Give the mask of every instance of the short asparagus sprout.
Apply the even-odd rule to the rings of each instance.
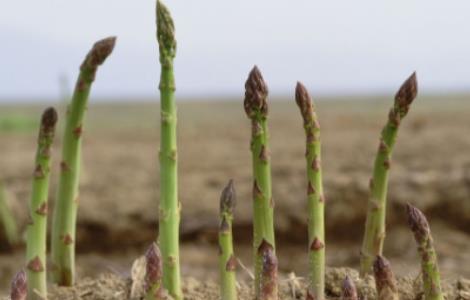
[[[348,276],[346,276],[343,282],[342,287],[341,297],[340,300],[358,300],[358,296],[356,287],[354,283],[350,277]]]
[[[382,256],[377,256],[375,261],[373,265],[373,270],[378,296],[377,300],[399,300],[396,281],[394,275],[392,271],[391,266],[387,259]]]
[[[253,186],[253,205],[254,249],[255,277],[255,292],[258,296],[261,283],[261,277],[263,261],[262,254],[259,250],[263,242],[269,244],[275,253],[275,239],[273,219],[273,211],[274,203],[272,198],[271,183],[271,171],[269,154],[267,121],[268,109],[267,101],[268,89],[259,69],[255,66],[251,71],[245,84],[245,91],[244,108],[247,115],[251,120],[252,127],[251,138],[251,143],[253,174],[254,179]]]
[[[11,209],[8,204],[7,198],[4,186],[0,180],[0,231],[3,230],[5,236],[8,243],[7,247],[12,247],[17,244],[20,239],[17,224],[15,218]]]
[[[50,172],[51,148],[55,133],[55,127],[57,120],[57,114],[55,108],[47,108],[42,116],[37,144],[38,143],[35,161],[35,167],[33,175],[33,179],[31,199],[29,206],[30,222],[27,229],[27,248],[26,252],[28,291],[29,299],[43,299],[47,297],[46,258],[47,222]]]
[[[148,249],[145,256],[146,260],[145,290],[146,294],[145,300],[162,300],[167,298],[164,292],[162,281],[163,276],[162,265],[163,264],[160,250],[157,244],[154,242]]]
[[[57,199],[55,205],[53,216],[53,224],[51,242],[52,277],[54,282],[63,286],[69,286],[73,285],[75,276],[75,241],[76,225],[81,157],[81,146],[84,118],[90,92],[91,86],[95,78],[98,67],[102,64],[111,53],[114,48],[116,37],[109,37],[95,43],[82,63],[72,99],[71,103],[68,109],[63,139],[61,169]]]
[[[219,247],[220,251],[219,256],[220,283],[221,295],[222,300],[237,300],[236,279],[236,270],[237,262],[233,248],[233,238],[232,229],[233,213],[236,203],[236,195],[233,180],[230,180],[225,188],[224,188],[220,197],[220,217],[221,221],[219,229]]]
[[[16,274],[13,279],[11,283],[10,298],[12,300],[26,300],[28,294],[27,281],[26,274],[24,270],[22,270]]]
[[[306,161],[307,165],[306,169],[308,182],[306,192],[308,200],[308,222],[309,250],[309,286],[308,290],[316,300],[324,300],[325,278],[325,247],[324,216],[324,208],[325,200],[323,192],[321,165],[321,152],[320,129],[317,116],[314,110],[311,97],[303,84],[298,82],[296,88],[295,95],[296,101],[301,113],[306,136]]]
[[[415,239],[418,246],[418,251],[421,258],[421,270],[425,296],[425,300],[442,300],[443,298],[441,287],[441,283],[437,257],[436,251],[435,251],[428,221],[422,212],[418,209],[407,203],[406,208],[408,219],[408,223],[410,228],[414,234]]]
[[[382,254],[383,245],[385,237],[385,226],[389,170],[391,165],[391,158],[397,135],[400,123],[408,113],[410,105],[417,96],[418,88],[416,73],[413,73],[402,85],[396,94],[394,104],[389,113],[388,120],[381,133],[381,137],[379,146],[374,165],[373,176],[370,182],[370,195],[368,205],[367,217],[361,253],[361,275],[363,276],[371,271],[372,264],[376,256]]]
[[[278,263],[276,255],[273,248],[270,244],[263,240],[261,245],[259,249],[260,254],[262,258],[262,265],[260,286],[259,291],[257,295],[257,300],[278,300]]]
[[[161,69],[160,86],[161,124],[160,151],[159,155],[160,163],[160,194],[159,217],[159,244],[161,248],[163,260],[163,282],[164,286],[172,297],[178,300],[183,299],[181,287],[179,249],[180,203],[178,197],[177,154],[177,116],[175,98],[175,80],[174,76],[173,63],[176,53],[176,45],[174,24],[170,13],[166,6],[158,0],[156,9],[157,33],[157,37],[159,48]]]

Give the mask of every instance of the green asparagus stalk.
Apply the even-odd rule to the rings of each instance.
[[[11,282],[10,297],[11,300],[26,300],[28,293],[27,281],[26,274],[24,270],[22,270],[16,274]]]
[[[346,276],[343,282],[342,286],[342,290],[341,299],[339,300],[358,300],[358,296],[356,287],[354,283],[350,277],[348,276]]]
[[[38,140],[38,144],[35,161],[35,166],[32,189],[31,201],[29,207],[29,212],[31,219],[27,229],[27,248],[26,253],[28,289],[29,299],[37,299],[39,300],[47,298],[46,259],[47,220],[50,172],[51,147],[53,142],[55,131],[55,127],[57,120],[57,114],[54,108],[47,108],[42,116]]]
[[[236,195],[234,187],[233,180],[230,180],[222,193],[220,199],[220,215],[221,221],[219,229],[219,247],[220,251],[219,255],[219,259],[221,298],[223,300],[237,300],[236,281],[236,267],[237,263],[233,248],[232,225],[233,213],[236,203]]]
[[[160,164],[160,196],[159,219],[159,244],[161,248],[163,259],[163,282],[164,286],[172,297],[178,300],[182,299],[180,272],[179,251],[179,239],[180,205],[178,198],[177,171],[177,116],[175,100],[175,84],[173,67],[173,63],[176,53],[176,45],[174,25],[172,18],[168,9],[158,0],[156,12],[157,16],[157,38],[159,46],[161,70],[160,85],[161,123]]]
[[[0,180],[0,230],[3,226],[3,231],[5,235],[9,248],[17,244],[20,238],[18,232],[17,224],[10,207],[9,207],[4,187],[2,182]]]
[[[262,258],[262,265],[260,285],[259,291],[256,298],[258,300],[278,300],[278,263],[276,255],[272,246],[267,242],[263,240],[259,248],[259,251]]]
[[[164,288],[163,290],[162,281],[163,274],[162,267],[162,262],[161,253],[158,245],[154,242],[148,249],[145,256],[146,258],[146,271],[145,282],[146,300],[161,300],[165,299]]]
[[[396,281],[389,262],[382,256],[377,256],[377,257],[373,265],[373,270],[378,296],[377,300],[399,300],[397,288]]]
[[[251,146],[254,183],[253,182],[254,242],[255,282],[255,293],[259,294],[259,289],[261,285],[261,274],[263,261],[260,249],[262,242],[267,243],[275,251],[275,238],[273,220],[273,209],[274,203],[272,198],[271,183],[271,172],[268,143],[268,133],[267,122],[268,108],[267,101],[268,89],[258,68],[255,66],[251,71],[245,84],[245,91],[244,108],[247,115],[251,120],[252,127]]]
[[[58,194],[53,215],[53,225],[51,242],[52,276],[55,283],[65,286],[70,286],[74,284],[75,270],[75,241],[76,223],[78,203],[78,192],[80,172],[81,155],[81,146],[84,118],[91,86],[94,80],[98,68],[112,52],[115,44],[115,37],[110,37],[96,42],[80,66],[80,71],[71,103],[68,109],[63,139],[62,155],[60,179],[58,189]]]
[[[308,225],[309,247],[309,286],[308,290],[316,300],[324,300],[325,278],[325,247],[324,216],[324,199],[321,166],[321,151],[320,128],[310,95],[305,87],[302,83],[298,82],[296,88],[295,97],[302,116],[306,137],[306,150],[307,174],[308,182],[307,186],[308,208]]]
[[[414,72],[402,85],[396,94],[394,104],[390,111],[387,123],[383,129],[381,135],[380,143],[374,165],[373,177],[370,182],[370,193],[365,231],[361,253],[361,275],[363,276],[371,271],[372,264],[376,256],[382,254],[382,250],[385,237],[385,229],[386,207],[387,193],[389,172],[392,152],[396,139],[400,123],[405,117],[408,112],[410,106],[417,94],[418,88],[416,76]]]
[[[406,207],[408,218],[408,223],[410,228],[414,234],[415,239],[418,246],[418,251],[421,258],[421,269],[425,296],[425,300],[441,300],[443,299],[440,276],[438,265],[437,255],[433,244],[433,240],[428,222],[423,213],[417,208],[407,204]]]

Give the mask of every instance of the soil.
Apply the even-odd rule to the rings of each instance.
[[[130,264],[158,234],[157,208],[158,204],[158,104],[131,104],[93,105],[89,108],[88,122],[84,132],[83,155],[83,172],[81,181],[77,241],[79,277],[96,277],[111,270],[126,270]],[[388,228],[384,254],[390,259],[397,274],[417,276],[419,268],[414,243],[405,223],[403,204],[409,201],[424,211],[430,221],[439,255],[443,275],[453,282],[461,276],[470,278],[470,138],[470,103],[467,96],[450,96],[442,100],[438,97],[421,97],[414,104],[400,131],[394,154],[389,185]],[[181,229],[183,274],[188,278],[217,280],[217,268],[213,258],[216,253],[219,193],[229,178],[235,179],[238,199],[234,228],[238,254],[246,265],[251,266],[251,164],[249,148],[249,123],[239,102],[184,102],[179,105],[179,190],[183,209]],[[324,183],[327,200],[326,217],[328,265],[336,267],[357,267],[368,194],[368,184],[379,135],[391,101],[353,101],[334,99],[317,103],[322,130]],[[277,242],[282,272],[305,274],[304,252],[306,239],[304,141],[299,113],[292,102],[272,101],[269,123],[270,131]],[[29,194],[36,135],[34,131],[2,131],[0,147],[0,175],[5,184],[19,223],[23,229],[27,220],[26,208]],[[22,245],[11,250],[0,248],[0,290],[6,289],[10,278],[23,264]],[[35,119],[43,107],[2,107],[0,118],[5,114],[15,114]],[[60,133],[54,145],[53,185],[51,192],[51,210],[54,202],[60,158]],[[0,245],[6,244],[0,232]]]

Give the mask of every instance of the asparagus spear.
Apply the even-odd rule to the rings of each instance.
[[[233,248],[232,227],[233,213],[236,203],[236,195],[234,187],[233,180],[230,180],[222,192],[220,199],[220,215],[221,221],[219,229],[219,247],[220,251],[219,256],[219,263],[221,286],[220,284],[221,292],[221,300],[237,300],[236,281],[236,273],[235,273],[237,262],[234,253]]]
[[[425,300],[442,300],[443,296],[441,290],[440,275],[438,266],[437,255],[433,245],[433,240],[428,221],[422,212],[416,208],[407,203],[406,208],[408,219],[408,223],[410,228],[414,234],[415,239],[418,246],[418,251],[421,258],[421,269],[425,296]]]
[[[321,166],[321,151],[320,128],[310,95],[305,87],[302,83],[298,82],[296,88],[295,94],[296,102],[300,110],[303,120],[306,137],[306,151],[307,173],[308,183],[307,187],[308,207],[308,225],[309,247],[309,291],[316,300],[324,300],[325,278],[325,253],[324,210],[324,200],[322,179]]]
[[[10,298],[12,300],[26,300],[28,293],[26,274],[24,270],[22,270],[16,274],[13,279],[11,283]]]
[[[378,300],[398,300],[398,293],[397,288],[396,281],[389,262],[382,256],[377,256],[373,266],[373,270],[378,296]]]
[[[8,204],[5,191],[3,183],[0,180],[0,230],[3,226],[3,231],[5,235],[9,248],[17,244],[19,240],[17,224],[10,207],[9,208]]]
[[[157,16],[157,38],[159,46],[161,70],[160,85],[161,123],[160,164],[160,196],[159,219],[159,244],[161,248],[163,259],[163,284],[173,298],[177,300],[182,299],[179,256],[179,239],[180,205],[178,198],[177,179],[177,129],[176,131],[177,120],[175,98],[175,85],[173,67],[173,63],[176,53],[176,44],[174,26],[172,18],[168,9],[158,0],[156,12]]]
[[[57,120],[57,114],[54,108],[49,108],[44,111],[42,116],[38,140],[38,144],[35,161],[35,167],[33,180],[31,201],[29,207],[29,213],[31,218],[31,222],[27,229],[27,248],[26,252],[27,270],[27,275],[29,299],[43,299],[47,297],[46,261],[47,220],[50,171],[51,147],[53,142],[55,131],[55,127]]]
[[[163,273],[162,268],[162,259],[160,250],[157,244],[154,242],[148,249],[145,256],[146,258],[146,271],[145,282],[146,300],[161,300],[165,298],[162,282]]]
[[[375,257],[382,254],[383,243],[385,238],[385,227],[386,207],[388,180],[392,152],[396,139],[400,123],[405,117],[408,112],[410,106],[417,94],[418,88],[416,76],[414,72],[402,85],[396,94],[394,104],[390,111],[387,123],[383,129],[381,135],[380,143],[374,165],[373,177],[370,182],[370,195],[368,205],[368,209],[362,248],[361,253],[361,275],[363,276],[370,272]]]
[[[259,248],[259,251],[262,258],[262,265],[260,287],[257,296],[257,300],[278,300],[278,281],[277,277],[278,269],[278,263],[276,255],[272,246],[267,242],[263,240]]]
[[[348,276],[346,276],[343,282],[342,289],[341,300],[358,300],[357,290],[355,285],[351,278]]]
[[[88,101],[90,90],[98,68],[112,52],[115,44],[115,37],[109,37],[95,43],[80,67],[80,71],[71,103],[68,109],[63,139],[61,171],[58,189],[58,194],[53,215],[53,225],[51,242],[53,281],[59,285],[70,286],[74,284],[75,264],[75,241],[76,223],[78,203],[78,191],[80,171],[81,155],[81,139],[83,128],[84,117]]]
[[[263,261],[261,248],[262,242],[266,243],[275,251],[275,238],[273,220],[273,209],[274,203],[272,198],[271,183],[271,173],[268,144],[268,135],[267,120],[268,108],[267,101],[268,89],[258,68],[255,66],[251,71],[245,84],[245,91],[244,108],[247,115],[251,120],[252,127],[251,146],[254,183],[253,184],[254,240],[255,283],[255,293],[259,294],[259,288],[261,284],[261,274]]]

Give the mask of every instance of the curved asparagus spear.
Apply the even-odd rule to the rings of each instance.
[[[263,241],[271,246],[275,253],[275,240],[273,220],[273,203],[271,187],[271,171],[269,155],[267,119],[268,109],[267,101],[268,89],[258,68],[255,66],[251,71],[245,84],[245,91],[244,108],[247,115],[251,120],[252,126],[251,146],[254,184],[253,182],[254,244],[255,282],[255,294],[259,294],[262,266],[262,254],[260,250]]]
[[[28,294],[27,281],[26,274],[24,270],[22,270],[16,274],[11,282],[10,297],[11,300],[26,300],[26,298]]]
[[[168,9],[159,1],[157,1],[157,38],[159,45],[161,71],[160,84],[161,124],[160,163],[160,196],[159,219],[159,244],[161,248],[163,259],[163,284],[173,298],[177,300],[182,299],[179,256],[179,239],[180,205],[178,198],[177,179],[177,118],[174,91],[175,93],[175,85],[173,67],[173,63],[176,53],[176,44],[173,20]]]
[[[262,266],[260,283],[260,287],[256,299],[261,300],[277,300],[278,298],[278,263],[276,255],[272,246],[264,240],[263,241],[259,248],[259,251],[262,258]]]
[[[399,300],[397,288],[396,281],[389,262],[385,258],[381,256],[377,256],[373,266],[373,270],[378,296],[377,300]]]
[[[158,245],[154,242],[148,249],[145,256],[146,258],[146,269],[145,282],[146,300],[161,300],[165,299],[164,290],[163,291],[162,280],[163,275],[162,266],[162,262],[161,253]]]
[[[385,238],[385,227],[386,205],[389,170],[390,168],[392,151],[396,140],[398,129],[401,122],[408,112],[409,107],[417,95],[418,87],[415,73],[413,73],[401,86],[395,97],[394,105],[390,111],[387,123],[383,129],[381,135],[380,143],[374,165],[373,177],[370,182],[370,195],[368,205],[367,217],[361,253],[361,275],[363,276],[370,272],[375,257],[382,254],[383,243]]]
[[[346,276],[343,282],[342,288],[342,292],[340,300],[358,300],[357,290],[355,285],[351,278],[348,276]]]
[[[31,221],[28,226],[27,231],[27,248],[26,252],[27,270],[27,275],[29,299],[43,299],[47,297],[46,260],[47,217],[48,209],[49,184],[50,176],[50,169],[51,147],[53,142],[55,131],[55,127],[57,120],[57,114],[54,108],[47,108],[42,116],[38,139],[38,144],[35,161],[35,168],[33,178],[32,192],[29,210]]]
[[[220,215],[221,221],[219,229],[219,247],[220,251],[219,255],[219,259],[221,298],[223,300],[237,300],[236,281],[236,273],[235,273],[237,262],[234,253],[233,248],[232,227],[233,213],[236,203],[236,195],[234,187],[233,180],[230,180],[229,182],[222,192],[220,199]]]
[[[298,82],[296,88],[295,94],[296,102],[300,110],[303,120],[306,137],[306,149],[307,175],[308,183],[307,187],[308,207],[308,225],[309,247],[309,286],[308,290],[316,300],[324,300],[325,276],[325,244],[324,221],[324,200],[322,179],[321,166],[321,151],[320,128],[316,114],[313,107],[312,100],[307,90],[302,83]]]
[[[0,181],[0,230],[3,230],[8,244],[7,246],[11,247],[17,244],[20,238],[19,237],[17,225],[16,221],[10,207],[8,205],[7,199],[3,183],[4,182]]]
[[[61,169],[58,192],[53,215],[53,223],[51,243],[52,277],[54,282],[60,285],[69,286],[73,285],[74,281],[75,265],[75,241],[76,223],[78,203],[78,191],[81,159],[80,155],[81,149],[81,140],[85,112],[92,83],[94,80],[98,68],[112,52],[115,44],[115,37],[109,37],[95,43],[80,67],[80,71],[71,103],[68,109],[63,139]]]
[[[418,251],[421,258],[421,269],[425,296],[425,300],[442,300],[443,298],[441,288],[440,275],[438,266],[437,255],[433,245],[433,240],[431,234],[429,225],[427,220],[423,213],[417,208],[407,204],[406,209],[408,217],[408,223],[410,228],[414,234],[415,239],[418,245]]]

